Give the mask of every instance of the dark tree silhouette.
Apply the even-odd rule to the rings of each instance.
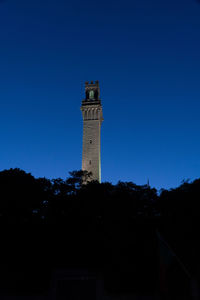
[[[192,274],[198,277],[199,253],[200,249],[199,244],[199,220],[200,178],[192,182],[184,181],[177,189],[163,190],[158,197],[157,190],[147,185],[139,186],[132,182],[119,182],[115,185],[108,182],[101,183],[90,180],[91,173],[80,171],[72,171],[66,179],[59,178],[50,180],[45,178],[34,178],[31,174],[19,169],[12,169],[0,171],[0,217],[1,229],[10,224],[15,225],[9,235],[10,243],[3,241],[1,260],[0,283],[0,292],[7,284],[9,291],[11,283],[22,289],[26,286],[27,290],[44,289],[50,284],[50,271],[58,266],[64,267],[68,265],[81,267],[85,265],[101,269],[104,274],[106,288],[115,293],[134,290],[136,292],[143,291],[144,287],[150,293],[155,290],[157,271],[158,252],[155,240],[157,229],[161,233],[184,263]],[[14,240],[18,247],[15,254],[9,254],[13,248],[11,244]],[[29,254],[28,267],[25,258],[25,252]],[[174,264],[170,272],[179,272]],[[9,275],[20,270],[20,274],[13,276]],[[25,228],[29,228],[29,234],[24,233]],[[18,285],[12,278],[19,278]],[[32,231],[28,225],[36,225]],[[51,260],[47,260],[47,253],[51,255]],[[171,288],[174,289],[173,282],[169,281]],[[57,250],[53,252],[53,244]],[[42,279],[46,278],[46,284]],[[24,226],[18,228],[19,224]]]

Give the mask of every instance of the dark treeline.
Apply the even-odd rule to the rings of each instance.
[[[147,185],[140,186],[130,182],[119,182],[115,185],[105,182],[100,184],[94,181],[87,184],[82,184],[82,178],[86,179],[91,176],[87,172],[77,171],[70,172],[69,177],[65,180],[60,178],[51,180],[44,178],[34,178],[31,174],[19,169],[12,169],[0,171],[0,222],[3,234],[1,252],[0,293],[7,289],[12,290],[16,293],[25,289],[33,290],[49,288],[52,269],[63,267],[86,267],[101,270],[104,275],[105,285],[109,291],[119,292],[125,290],[146,291],[153,294],[159,285],[158,270],[159,266],[158,243],[156,239],[156,232],[159,231],[189,272],[198,278],[199,256],[199,229],[200,215],[198,207],[200,196],[200,180],[196,180],[190,183],[185,181],[177,188],[169,190],[163,190],[159,195],[157,190]],[[29,259],[25,259],[28,253]]]
[[[78,171],[69,172],[70,176],[66,179],[59,178],[50,180],[45,178],[34,178],[31,174],[17,168],[15,169],[5,170],[0,172],[0,219],[2,223],[9,224],[25,224],[29,223],[34,224],[54,224],[65,223],[70,218],[92,218],[102,222],[107,219],[114,219],[119,220],[132,218],[145,219],[143,218],[159,219],[162,223],[177,229],[181,226],[181,231],[186,231],[198,221],[199,217],[199,212],[198,208],[200,196],[200,179],[190,182],[183,182],[179,187],[168,190],[163,189],[159,196],[156,189],[146,185],[139,186],[131,182],[123,182],[119,181],[116,185],[106,182],[100,184],[94,181],[82,185],[82,177],[86,180],[90,178],[90,174],[86,172]]]
[[[124,219],[136,217],[153,217],[158,214],[157,207],[158,198],[156,189],[153,189],[146,185],[139,186],[131,182],[119,182],[115,186],[108,182],[100,184],[94,181],[82,185],[82,178],[85,177],[85,180],[91,176],[88,172],[76,171],[70,172],[70,176],[65,180],[60,178],[51,180],[44,178],[34,178],[31,174],[19,169],[11,169],[0,172],[0,191],[1,195],[0,208],[0,221],[6,224],[25,224],[29,223],[34,224],[58,224],[68,222],[69,219],[83,220],[87,218],[92,218],[101,223],[106,219]]]

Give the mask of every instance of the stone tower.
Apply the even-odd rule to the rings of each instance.
[[[101,128],[101,124],[103,120],[102,109],[100,97],[100,93],[99,82],[96,80],[94,84],[92,80],[91,83],[85,81],[85,99],[82,100],[82,104],[81,109],[83,117],[83,137],[82,160],[82,170],[86,170],[92,173],[92,180],[96,180],[101,182],[101,159],[100,155],[101,141],[100,136]]]

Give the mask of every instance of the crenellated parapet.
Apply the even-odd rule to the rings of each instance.
[[[96,80],[94,84],[92,80],[91,83],[87,82],[85,82],[85,99],[82,100],[82,104],[81,109],[84,121],[91,120],[98,120],[102,122],[103,121],[102,106],[101,107],[100,93],[99,82],[97,81]]]

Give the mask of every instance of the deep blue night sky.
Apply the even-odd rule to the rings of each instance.
[[[200,177],[200,13],[200,3],[196,0],[170,0],[166,1],[154,0],[103,0],[99,1],[79,0],[70,1],[62,0],[0,0],[0,170],[17,167],[21,168],[37,177],[65,178],[69,171],[81,169],[82,132],[81,101],[84,96],[84,81],[99,80],[100,84],[104,118],[102,126],[102,180],[115,183],[119,180],[145,184],[149,178],[151,186],[168,188],[178,186],[183,179],[194,179]]]

